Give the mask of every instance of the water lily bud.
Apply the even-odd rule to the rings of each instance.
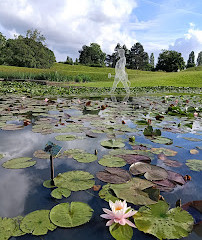
[[[196,112],[194,112],[194,117],[198,117],[198,113]]]

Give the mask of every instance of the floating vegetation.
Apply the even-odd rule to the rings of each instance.
[[[122,138],[121,140],[117,139],[112,139],[104,141],[101,142],[101,146],[102,146],[106,148],[122,148],[126,145],[122,142]]]
[[[77,139],[77,137],[72,135],[58,135],[54,138],[58,141],[71,141]]]
[[[49,154],[42,150],[38,150],[36,151],[35,151],[33,155],[35,156],[33,157],[44,159],[49,159],[50,158],[50,154]]]
[[[196,171],[202,171],[202,160],[190,159],[186,161],[186,164],[191,170]]]
[[[79,162],[84,163],[89,163],[97,160],[97,156],[93,154],[82,152],[83,153],[76,153],[72,154],[72,157]]]
[[[33,159],[32,158],[26,157],[20,157],[22,158],[17,158],[9,160],[3,163],[2,165],[4,168],[13,169],[18,169],[27,168],[35,165],[36,163],[36,161],[29,161]]]
[[[97,162],[101,165],[108,167],[122,167],[126,165],[126,163],[123,158],[118,157],[109,155],[106,155],[104,156]]]
[[[179,207],[175,208],[169,210],[169,206],[165,201],[160,201],[157,203],[152,205],[141,207],[138,212],[133,216],[134,218],[135,224],[138,230],[151,234],[155,236],[160,240],[167,239],[177,239],[188,236],[191,231],[193,227],[193,222],[194,224],[193,218],[189,213],[183,210]]]
[[[68,228],[75,227],[82,225],[90,221],[91,217],[92,217],[93,211],[88,204],[80,202],[71,202],[71,204],[69,203],[62,203],[57,205],[51,209],[50,216],[51,221],[57,226],[62,227]]]
[[[65,188],[57,188],[55,189],[51,192],[51,196],[54,198],[58,199],[62,199],[62,197],[68,198],[71,194],[71,191]]]

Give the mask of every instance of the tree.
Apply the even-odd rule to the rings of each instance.
[[[96,65],[100,66],[104,65],[105,57],[106,59],[106,54],[103,52],[102,51],[100,45],[96,43],[91,43],[90,46],[83,45],[82,50],[79,50],[80,55],[79,57],[79,61],[81,64],[88,65]]]
[[[193,50],[189,55],[189,58],[187,62],[187,67],[186,65],[187,68],[194,67],[195,67],[195,55]]]
[[[109,67],[115,68],[116,63],[118,60],[119,59],[118,50],[124,47],[126,45],[123,45],[123,47],[119,44],[121,43],[117,43],[116,47],[114,49],[114,53],[113,51],[112,55],[107,55],[106,60],[106,65]]]
[[[199,52],[197,60],[197,66],[201,66],[202,64],[202,51],[200,52]]]
[[[55,57],[53,52],[45,46],[42,42],[45,38],[39,36],[39,32],[35,30],[35,34],[32,34],[31,30],[27,30],[28,34],[24,37],[20,35],[14,39],[8,39],[5,46],[5,56],[4,60],[5,64],[15,66],[25,67],[36,68],[48,68],[52,66],[55,61]]]
[[[143,70],[147,70],[149,62],[149,58],[148,53],[145,52],[143,47],[141,43],[138,42],[132,46],[129,55],[129,68],[134,69]]]
[[[5,50],[6,40],[5,36],[3,36],[3,35],[0,31],[0,65],[4,63],[5,54]]]
[[[74,64],[74,65],[78,65],[79,63],[78,59],[76,57]]]
[[[177,72],[179,70],[183,70],[185,67],[185,63],[183,57],[180,55],[182,54],[175,51],[163,50],[161,54],[160,52],[158,59],[158,62],[156,66],[156,70],[162,70],[168,72]]]
[[[36,29],[34,30],[29,29],[28,31],[27,29],[26,38],[27,38],[31,39],[37,42],[45,43],[46,38],[42,35],[40,31]]]
[[[73,61],[72,58],[71,58],[68,56],[67,56],[65,64],[73,65]]]
[[[154,69],[154,54],[152,52],[149,59],[149,64],[150,64],[152,69]]]

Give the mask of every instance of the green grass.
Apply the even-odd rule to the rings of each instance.
[[[96,87],[111,87],[113,83],[113,78],[108,79],[108,73],[114,74],[114,69],[105,67],[106,68],[102,68],[90,67],[79,65],[71,65],[56,63],[49,69],[33,69],[20,67],[6,66],[0,66],[0,78],[6,74],[9,75],[17,75],[21,74],[25,76],[30,75],[31,79],[34,75],[41,74],[48,74],[57,72],[59,74],[63,76],[75,76],[79,74],[83,74],[87,75],[91,78],[91,82],[85,83],[65,83],[67,85],[77,86]],[[128,76],[131,83],[131,87],[145,87],[164,86],[187,87],[202,87],[202,67],[195,68],[191,68],[184,71],[178,72],[169,73],[163,72],[151,72],[135,70],[131,70],[127,69]],[[122,87],[121,83],[117,87]],[[64,83],[60,83],[63,85]]]

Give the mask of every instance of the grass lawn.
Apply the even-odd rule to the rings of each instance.
[[[35,69],[20,67],[6,66],[0,65],[0,78],[2,73],[13,74],[28,74],[32,75],[36,74],[54,72],[64,75],[74,76],[79,74],[83,74],[87,75],[91,77],[91,82],[83,83],[67,83],[61,82],[61,85],[83,86],[90,87],[111,87],[113,83],[113,78],[108,79],[108,73],[114,74],[114,69],[105,67],[106,68],[100,68],[90,67],[79,65],[71,65],[56,63],[49,69]],[[196,68],[192,68],[184,71],[168,73],[164,72],[153,72],[134,70],[127,69],[128,76],[131,83],[131,87],[141,87],[164,86],[187,87],[202,87],[202,67],[198,67]],[[122,83],[117,86],[122,88]]]

